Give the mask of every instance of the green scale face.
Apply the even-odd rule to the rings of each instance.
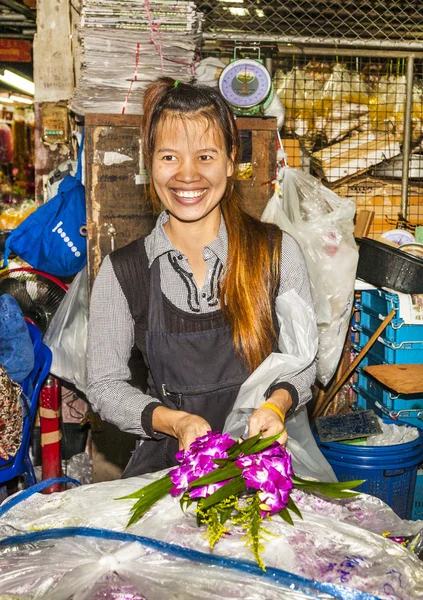
[[[222,72],[219,79],[219,88],[222,95],[233,108],[237,114],[248,115],[253,115],[262,112],[270,102],[272,97],[272,87],[271,76],[263,64],[257,60],[249,59],[240,59],[230,63]]]

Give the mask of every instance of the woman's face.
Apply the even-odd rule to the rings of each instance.
[[[152,164],[152,180],[158,197],[172,216],[181,221],[188,222],[196,222],[204,219],[215,210],[219,210],[219,204],[225,193],[228,178],[233,172],[233,164],[226,152],[222,133],[203,119],[181,119],[177,117],[167,117],[158,124],[156,140]]]

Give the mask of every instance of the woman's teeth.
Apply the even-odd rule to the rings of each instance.
[[[206,190],[198,191],[190,191],[174,190],[174,192],[178,197],[183,198],[187,198],[191,199],[200,197],[204,194]]]

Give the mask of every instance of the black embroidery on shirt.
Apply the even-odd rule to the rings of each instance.
[[[220,288],[219,278],[223,268],[223,266],[217,258],[216,260],[213,269],[210,282],[210,294],[207,299],[209,308],[215,306],[218,304],[218,300]],[[217,272],[219,268],[219,272]]]
[[[193,312],[200,312],[200,304],[198,294],[197,287],[193,279],[194,278],[193,274],[188,272],[181,267],[179,263],[177,258],[173,256],[169,253],[168,258],[171,265],[175,271],[180,277],[185,285],[187,289],[188,294],[187,298],[187,302],[189,309]],[[197,306],[195,308],[193,305],[193,292],[194,294],[194,301]]]

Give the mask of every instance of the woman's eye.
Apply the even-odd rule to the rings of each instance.
[[[207,161],[212,160],[212,156],[208,155],[202,155],[199,157],[201,161]]]
[[[162,157],[162,160],[167,161],[171,161],[176,160],[176,157],[172,155],[166,155]]]

